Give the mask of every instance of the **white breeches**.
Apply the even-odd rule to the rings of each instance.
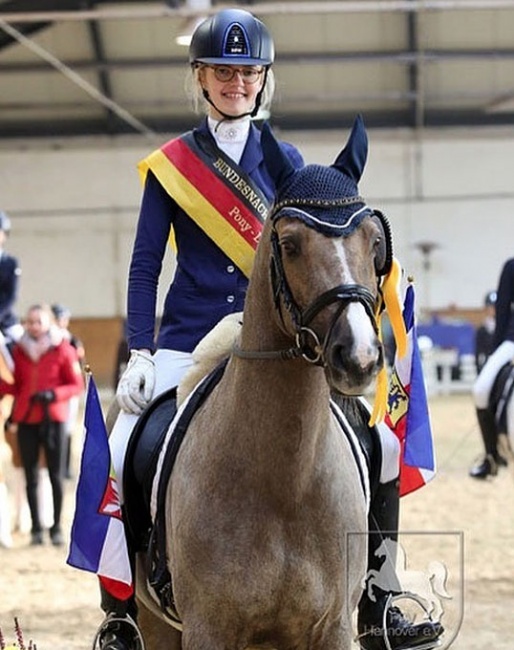
[[[385,484],[398,478],[400,471],[400,443],[398,438],[390,428],[384,423],[378,423],[377,428],[381,444],[382,454],[382,461],[379,482]]]
[[[171,350],[157,350],[153,356],[155,366],[156,380],[152,400],[167,390],[178,385],[183,376],[193,363],[192,354]],[[140,416],[120,411],[109,437],[109,442],[111,457],[117,480],[121,503],[123,503],[123,468],[127,445],[129,440],[130,434]]]
[[[380,484],[385,484],[398,478],[400,471],[400,455],[401,449],[399,439],[391,429],[385,422],[380,422],[375,425],[377,430],[381,446],[381,465],[379,479]],[[361,398],[361,402],[365,405],[369,413],[371,413],[371,407],[365,398]]]
[[[484,409],[488,407],[491,390],[499,371],[504,364],[514,360],[514,341],[504,341],[491,355],[487,360],[476,380],[473,389],[473,396],[476,408],[480,409]]]

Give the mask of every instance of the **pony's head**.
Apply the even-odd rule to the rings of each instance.
[[[355,121],[346,145],[331,166],[311,164],[297,170],[282,151],[267,124],[263,128],[262,139],[265,161],[276,186],[275,203],[270,217],[276,222],[279,218],[288,217],[302,220],[310,227],[330,237],[345,237],[350,236],[366,217],[376,217],[380,220],[384,246],[380,249],[375,262],[377,275],[384,275],[389,271],[392,261],[392,239],[389,224],[383,214],[369,207],[359,193],[358,185],[365,167],[368,151],[368,139],[362,118],[359,114]]]
[[[354,124],[347,144],[330,167],[312,163],[299,170],[294,168],[266,126],[263,130],[262,141],[265,161],[276,186],[276,198],[270,214],[272,254],[271,272],[273,293],[285,328],[295,331],[306,358],[325,367],[331,387],[349,395],[362,394],[383,366],[383,350],[379,339],[376,319],[381,303],[379,289],[381,277],[389,272],[392,261],[392,247],[390,229],[385,216],[369,207],[359,193],[358,185],[367,159],[368,141],[363,122],[359,115]]]

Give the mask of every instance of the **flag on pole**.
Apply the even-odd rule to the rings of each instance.
[[[418,345],[415,318],[415,298],[413,284],[408,284],[404,301],[403,316],[407,333],[407,353],[401,357],[396,355],[390,381],[386,422],[399,439],[401,448],[400,465],[400,496],[404,496],[428,483],[435,476],[435,457],[432,433],[420,351]]]
[[[123,521],[117,481],[111,459],[107,433],[97,389],[92,375],[89,375],[86,397],[84,420],[85,436],[79,477],[76,492],[75,510],[71,533],[70,548],[67,563],[74,567],[96,573],[105,589],[117,599],[125,600],[133,594],[133,581]]]

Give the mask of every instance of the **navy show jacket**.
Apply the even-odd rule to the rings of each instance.
[[[225,315],[243,310],[248,279],[231,260],[178,205],[160,184],[150,170],[146,178],[129,273],[127,315],[127,333],[129,349],[171,349],[190,353],[203,336]],[[260,188],[271,202],[276,190],[264,163],[259,130],[253,123],[239,165]],[[172,225],[177,246],[176,270],[164,302],[160,327],[155,341],[155,320],[158,283]],[[279,143],[297,169],[305,165],[300,152],[290,143]],[[211,137],[206,118],[197,131]]]

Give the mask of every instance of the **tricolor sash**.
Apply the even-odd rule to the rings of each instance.
[[[235,264],[248,278],[252,268],[256,249],[269,208],[269,201],[250,177],[206,136],[190,132],[167,143],[139,163],[138,168],[144,181],[148,170],[152,171],[166,191],[182,209]]]

